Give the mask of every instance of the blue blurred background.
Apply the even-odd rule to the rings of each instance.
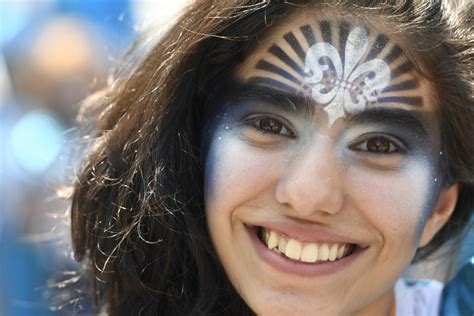
[[[81,100],[106,84],[110,69],[116,65],[120,57],[135,38],[143,31],[151,27],[159,29],[175,18],[186,1],[142,0],[0,0],[0,252],[0,315],[24,315],[91,314],[90,302],[79,286],[74,290],[56,291],[57,288],[73,289],[80,279],[71,257],[68,220],[67,184],[71,183],[77,163],[71,149],[79,143],[88,140],[80,139],[75,128],[75,120]]]
[[[116,65],[124,51],[139,34],[150,27],[159,30],[177,16],[186,0],[0,0],[0,266],[0,315],[68,315],[74,313],[84,315],[93,313],[89,298],[81,291],[80,278],[72,259],[69,239],[67,186],[73,179],[78,160],[71,151],[74,146],[88,140],[80,138],[75,128],[75,120],[81,100],[106,84],[110,68]],[[472,251],[472,235],[457,258],[441,256],[440,260],[412,268],[406,275],[445,279],[444,275],[452,275]]]

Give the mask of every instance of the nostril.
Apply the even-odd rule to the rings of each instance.
[[[337,181],[333,179],[336,176],[326,177],[319,175],[313,176],[310,180],[304,181],[295,176],[291,178],[288,174],[287,176],[279,181],[275,193],[275,198],[278,203],[285,206],[301,216],[307,217],[316,212],[322,213],[333,214],[338,213],[342,208],[346,199],[345,193],[342,188],[337,186]]]

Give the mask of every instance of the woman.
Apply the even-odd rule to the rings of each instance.
[[[473,209],[474,147],[469,141],[474,113],[472,98],[472,40],[470,7],[453,17],[447,4],[434,1],[299,1],[291,3],[244,1],[197,1],[154,47],[142,53],[135,67],[124,72],[104,93],[86,108],[85,123],[92,123],[96,138],[77,181],[72,203],[72,237],[76,259],[86,262],[94,278],[92,290],[97,304],[113,314],[151,314],[166,315],[203,314],[323,315],[400,313],[405,307],[396,297],[405,285],[397,281],[402,271],[414,260],[421,260],[463,231]],[[422,307],[427,312],[440,301],[438,296]],[[439,293],[440,288],[433,285],[425,293]]]

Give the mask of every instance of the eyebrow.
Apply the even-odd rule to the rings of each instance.
[[[266,86],[264,86],[250,82],[251,83],[241,84],[237,83],[237,87],[234,93],[234,100],[241,101],[247,101],[251,100],[255,101],[259,101],[267,105],[274,106],[286,112],[294,112],[304,114],[313,115],[314,112],[315,102],[309,98],[300,93],[294,93],[287,91],[283,91],[277,88],[273,88]]]
[[[347,125],[354,124],[387,124],[410,132],[425,138],[431,137],[430,129],[428,127],[428,123],[426,117],[421,113],[417,111],[413,111],[399,108],[389,108],[380,106],[375,108],[370,108],[360,112],[348,115],[347,120]]]
[[[365,124],[382,124],[394,126],[403,130],[408,130],[412,133],[428,139],[431,135],[427,120],[421,112],[399,108],[395,108],[379,105],[375,107],[367,108],[361,112],[355,113],[348,113],[346,117],[346,125]],[[270,106],[274,106],[283,111],[288,112],[295,112],[300,114],[314,115],[314,108],[318,106],[312,99],[301,94],[297,94],[281,90],[277,88],[273,88],[252,83],[246,83],[244,84],[235,82],[234,100],[241,101],[258,101]],[[395,101],[392,105],[398,105]]]

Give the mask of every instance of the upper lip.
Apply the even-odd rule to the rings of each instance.
[[[316,223],[301,224],[288,221],[276,221],[274,222],[257,222],[250,224],[253,226],[263,227],[286,235],[291,238],[293,238],[303,242],[324,243],[354,244],[362,248],[368,247],[368,244],[362,241],[346,235]]]

